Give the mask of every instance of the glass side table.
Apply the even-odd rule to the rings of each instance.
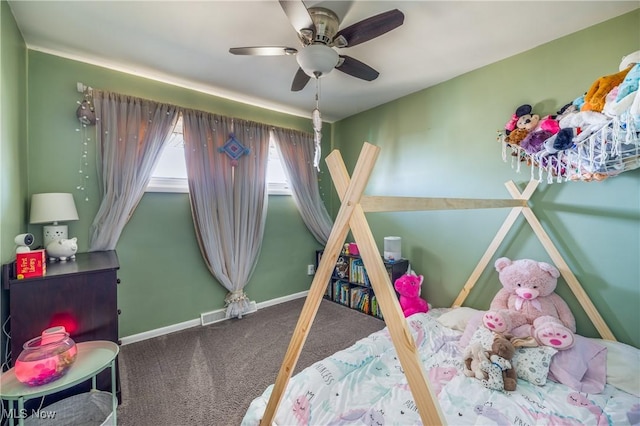
[[[23,425],[27,415],[24,405],[25,401],[35,398],[48,395],[71,387],[90,379],[92,380],[92,389],[96,390],[96,375],[109,367],[111,372],[112,418],[113,424],[117,424],[117,412],[116,377],[115,361],[119,351],[119,347],[116,343],[109,341],[89,341],[76,344],[77,350],[77,357],[75,362],[64,376],[57,380],[42,386],[30,387],[18,381],[13,368],[0,375],[0,399],[9,401],[9,415],[10,425],[14,426],[16,417],[19,425]],[[17,412],[14,408],[14,401],[17,402]]]

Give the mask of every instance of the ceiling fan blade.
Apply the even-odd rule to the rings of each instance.
[[[342,35],[347,41],[347,47],[351,47],[362,43],[384,34],[402,25],[404,21],[404,14],[397,9],[395,9],[371,17],[358,22],[348,27],[341,30],[335,35],[334,39]]]
[[[342,58],[342,63],[335,68],[345,73],[354,77],[369,81],[375,80],[379,75],[377,71],[369,66],[358,60],[348,56],[340,55],[341,60]]]
[[[311,17],[305,5],[302,0],[280,0],[279,2],[281,6],[295,30],[299,33],[310,35],[310,40],[313,39],[313,35],[315,34],[315,26]]]
[[[306,85],[310,79],[310,76],[305,73],[302,68],[299,68],[296,74],[295,74],[293,82],[292,81],[291,91],[299,91],[303,89]]]
[[[294,48],[283,46],[260,46],[258,47],[244,47],[230,48],[229,52],[236,55],[248,55],[267,56],[290,55],[295,55],[298,51]]]

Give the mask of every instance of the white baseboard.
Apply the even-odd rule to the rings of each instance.
[[[301,292],[269,300],[262,302],[257,303],[257,309],[260,309],[275,305],[293,300],[306,297],[309,291],[303,291]]]
[[[203,313],[200,316],[201,325],[208,325],[216,323],[222,321],[226,319],[226,309],[219,309],[214,311]],[[248,311],[244,312],[243,315],[246,315],[257,312],[257,305],[255,301],[250,301]]]
[[[187,321],[124,337],[120,338],[121,345],[125,345],[164,335],[174,332],[198,326],[207,325],[226,320],[225,309],[221,309],[210,312],[201,314],[200,318]],[[256,310],[286,302],[307,296],[308,291],[305,291],[297,293],[257,303],[251,302],[256,305]],[[203,323],[205,318],[207,323]]]

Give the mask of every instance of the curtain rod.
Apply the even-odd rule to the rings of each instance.
[[[84,93],[87,91],[91,91],[94,89],[90,86],[86,86],[83,82],[77,82],[77,91],[80,93]],[[306,135],[310,135],[311,133],[300,130],[289,128],[280,127],[265,123],[255,122],[261,124],[265,124],[271,126],[275,128],[279,128],[284,130],[288,130],[302,133]],[[214,114],[222,114],[220,113],[216,113],[208,111],[198,110],[194,110],[200,112]],[[174,105],[182,110],[187,110],[193,108],[188,108],[177,105]],[[248,120],[240,118],[236,118],[239,120],[251,121],[253,120]],[[236,117],[229,117],[233,119]],[[158,101],[152,101],[155,102],[160,102]],[[139,98],[142,99],[144,98]]]

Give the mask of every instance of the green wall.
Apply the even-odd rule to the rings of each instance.
[[[7,2],[0,1],[1,36],[0,41],[0,175],[0,242],[0,261],[4,263],[13,260],[15,253],[14,237],[18,234],[26,232],[27,173],[25,168],[27,148],[27,93],[26,66],[27,50]]]
[[[502,161],[496,134],[519,104],[531,103],[539,114],[551,113],[586,90],[597,77],[615,72],[622,55],[640,48],[638,33],[639,10],[339,122],[325,131],[324,156],[330,147],[338,147],[351,170],[364,140],[383,147],[366,193],[380,195],[509,198],[503,183],[513,179],[522,189],[529,177],[527,170],[518,174]],[[76,81],[98,88],[306,131],[311,131],[310,120],[246,105],[194,91],[26,49],[6,1],[1,1],[2,94],[0,108],[2,146],[0,150],[0,261],[13,259],[13,236],[26,230],[29,195],[44,191],[74,192],[81,220],[69,223],[70,235],[79,237],[80,251],[88,250],[88,228],[98,208],[98,192],[93,163],[87,188],[88,202],[76,191],[81,144],[75,110],[82,95],[76,91]],[[541,184],[531,202],[538,218],[620,341],[640,346],[639,316],[640,252],[640,171],[636,170],[600,183]],[[119,296],[121,337],[197,318],[200,313],[222,308],[225,291],[209,274],[198,252],[186,194],[146,193],[116,246],[121,262]],[[384,235],[403,236],[403,252],[416,271],[425,275],[424,296],[435,306],[450,305],[508,213],[502,210],[370,214],[368,218],[381,248]],[[291,197],[271,196],[262,253],[256,271],[246,290],[258,302],[306,290],[312,279],[306,275],[306,264],[314,262],[314,250],[319,246],[303,225]],[[551,260],[526,224],[520,221],[502,245],[497,255]],[[468,300],[470,306],[485,307],[499,287],[496,275],[489,267]],[[579,332],[588,335],[597,334],[563,282],[557,291],[570,302],[579,323]],[[339,207],[326,171],[320,175],[321,190],[334,214]],[[28,226],[40,245],[41,226]]]
[[[89,227],[98,209],[99,201],[95,164],[90,161],[90,177],[86,186],[87,201],[76,188],[81,177],[78,172],[83,138],[77,130],[80,126],[74,112],[82,95],[76,91],[76,83],[81,82],[88,86],[289,128],[311,131],[311,120],[255,107],[167,84],[31,50],[28,54],[29,66],[29,193],[56,191],[74,193],[80,220],[69,224],[69,235],[79,237],[79,253],[88,250]],[[146,193],[126,227],[116,248],[120,262],[118,303],[122,313],[120,317],[120,336],[126,336],[198,318],[201,313],[223,308],[226,291],[210,274],[201,257],[195,237],[187,194],[163,193]],[[314,262],[316,249],[321,247],[305,227],[290,196],[270,196],[265,236],[261,255],[253,277],[245,289],[251,299],[259,302],[307,290],[313,278],[306,275],[306,265]],[[41,244],[41,226],[30,225],[30,230],[36,237],[36,244]],[[89,154],[92,159],[95,154],[95,146],[90,145]]]
[[[373,109],[335,123],[333,144],[339,148],[349,170],[353,168],[364,141],[380,146],[381,151],[366,191],[370,195],[488,198],[510,198],[503,184],[512,179],[522,190],[530,176],[528,167],[518,173],[502,161],[500,144],[496,140],[497,133],[519,105],[529,102],[540,115],[551,114],[586,91],[598,77],[617,72],[621,57],[640,48],[640,10],[630,13]],[[640,265],[640,169],[600,182],[541,183],[530,202],[535,213],[558,249],[619,340],[640,347]],[[370,214],[368,219],[381,251],[384,235],[402,236],[402,252],[417,272],[424,275],[423,296],[435,306],[450,306],[508,214],[508,209]],[[502,244],[467,301],[469,306],[485,308],[500,287],[493,265],[496,257],[531,258],[551,262],[550,258],[522,217]],[[557,291],[569,302],[578,321],[580,333],[595,337],[595,330],[562,280]],[[333,196],[331,205],[334,213],[340,205]]]
[[[26,232],[27,178],[26,168],[27,126],[27,60],[27,50],[23,39],[18,29],[12,13],[6,1],[0,1],[0,263],[6,263],[15,259],[14,236]],[[0,323],[3,325],[8,315],[8,294],[3,288],[0,292]],[[0,362],[4,362],[5,334],[0,332]]]

